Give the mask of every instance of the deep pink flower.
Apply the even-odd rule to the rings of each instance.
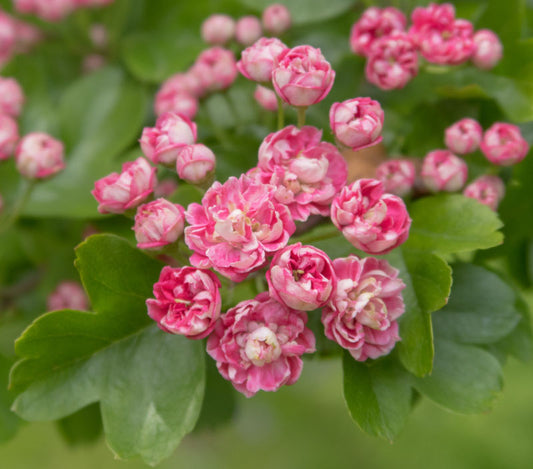
[[[217,46],[203,51],[198,57],[195,63],[191,68],[190,71],[202,84],[206,91],[217,91],[230,87],[236,78],[238,73],[236,66],[235,56],[232,51]]]
[[[421,176],[425,187],[432,192],[446,191],[447,192],[454,192],[460,190],[464,185],[468,176],[468,168],[466,164],[463,160],[447,150],[436,150],[427,154],[423,161],[421,172]]]
[[[448,149],[455,154],[462,155],[474,152],[478,149],[483,135],[483,130],[480,124],[476,120],[469,118],[464,118],[447,128],[445,132],[445,142]]]
[[[13,153],[15,149],[16,144],[19,138],[18,128],[18,124],[13,118],[6,114],[0,114],[0,161],[9,158]]]
[[[206,19],[202,24],[201,29],[201,35],[203,40],[209,44],[214,45],[223,45],[230,41],[234,37],[236,24],[234,20],[229,16],[224,14],[213,14]]]
[[[262,21],[264,29],[274,35],[281,35],[290,28],[292,21],[290,12],[284,5],[278,4],[272,4],[265,9],[262,14]]]
[[[275,90],[284,101],[293,106],[300,107],[306,107],[317,103],[326,97],[333,85],[335,73],[328,61],[323,56],[320,50],[304,44],[281,52],[276,61],[272,74],[272,79]]]
[[[74,281],[64,281],[57,285],[54,291],[47,297],[47,311],[51,311],[67,309],[85,311],[89,310],[89,303],[84,290],[80,284]]]
[[[505,187],[503,182],[499,177],[491,175],[485,175],[476,179],[472,182],[464,189],[463,194],[467,197],[472,198],[489,207],[494,211],[496,211],[499,204],[505,193]]]
[[[288,126],[277,132],[268,135],[259,148],[257,168],[252,169],[248,174],[259,182],[275,186],[275,198],[289,208],[292,217],[296,220],[306,221],[310,214],[328,215],[331,202],[335,196],[346,183],[347,173],[347,166],[346,162],[335,146],[329,143],[320,141],[323,133],[314,127],[306,126],[300,129],[294,126]]]
[[[212,331],[220,314],[221,307],[220,282],[214,273],[208,270],[203,270],[192,267],[173,268],[165,265],[162,270],[158,282],[154,283],[153,292],[155,299],[146,299],[149,316],[157,322],[159,327],[166,332],[183,335],[191,339],[201,339],[209,335]]]
[[[335,259],[332,263],[339,282],[330,302],[322,311],[322,320],[326,336],[348,350],[357,361],[364,361],[368,358],[374,359],[389,353],[399,339],[397,319],[404,313],[405,308],[401,292],[406,286],[398,276],[399,271],[389,265],[386,260],[369,257],[360,259],[352,255],[346,258]]]
[[[183,148],[176,161],[176,169],[180,178],[191,183],[196,184],[204,181],[208,176],[214,172],[216,163],[216,158],[214,154],[209,148],[202,144],[197,144],[193,145],[189,145]]]
[[[155,127],[145,127],[143,131],[141,139],[139,140],[141,148],[146,157],[155,164],[159,163],[171,166],[175,164],[178,156],[184,147],[195,143],[197,136],[197,125],[185,116],[172,112],[168,112],[163,114],[157,119]]]
[[[401,244],[408,238],[411,221],[404,203],[402,199],[396,195],[384,193],[384,187],[380,181],[373,179],[360,179],[345,187],[333,201],[331,208],[331,218],[333,223],[356,248],[370,254],[385,254]]]
[[[481,69],[487,70],[491,69],[501,60],[503,53],[503,47],[497,35],[493,31],[486,29],[478,30],[474,35],[473,40],[475,44],[475,49],[472,55],[471,59],[475,66]]]
[[[376,171],[376,178],[382,182],[385,191],[401,197],[408,195],[412,190],[415,184],[416,172],[414,163],[407,159],[394,159],[383,162],[379,165]]]
[[[326,253],[312,246],[304,246],[300,243],[288,246],[277,253],[272,260],[271,264],[266,276],[268,282],[270,295],[290,308],[305,311],[310,311],[325,305],[336,287],[336,279],[331,262]]]
[[[274,64],[278,56],[285,50],[287,50],[287,46],[276,38],[261,38],[251,46],[242,51],[241,59],[237,64],[238,71],[247,78],[254,81],[261,82],[269,82],[271,81]]]
[[[276,93],[272,90],[258,84],[254,93],[254,97],[260,106],[269,111],[275,112],[278,108],[277,96]]]
[[[17,146],[15,154],[17,170],[25,177],[32,179],[40,179],[48,177],[57,173],[65,168],[64,157],[64,149],[63,144],[46,133],[39,132],[36,132],[25,135],[20,141]]]
[[[370,98],[354,98],[340,103],[336,102],[331,106],[329,114],[330,126],[335,137],[339,142],[355,151],[377,144],[382,141],[381,132],[383,127],[384,117],[384,113],[379,102],[375,101]]]
[[[371,83],[384,90],[399,89],[405,87],[407,83],[417,75],[418,71],[418,54],[415,46],[408,35],[402,32],[396,32],[373,42],[365,68],[365,73],[367,80]]]
[[[307,318],[305,313],[288,308],[264,292],[254,299],[242,302],[221,316],[207,342],[207,352],[217,363],[217,367],[222,376],[231,382],[236,389],[248,397],[252,396],[259,390],[276,391],[283,385],[291,385],[297,381],[301,373],[303,365],[301,354],[315,352],[315,339],[312,331],[305,326]]]
[[[405,15],[399,10],[393,7],[389,7],[381,9],[376,7],[370,7],[365,10],[358,21],[352,27],[350,35],[350,46],[353,52],[360,55],[367,56],[373,44],[376,40],[389,35],[395,31],[404,31],[407,23]]]
[[[236,39],[241,45],[248,46],[252,44],[260,38],[262,34],[262,29],[261,24],[258,18],[254,16],[244,16],[237,21],[235,33]]]
[[[202,198],[202,205],[191,203],[186,211],[186,218],[191,226],[185,227],[185,242],[194,253],[190,259],[192,264],[201,268],[212,267],[223,275],[236,282],[244,280],[250,273],[263,267],[267,261],[267,256],[271,255],[284,247],[295,230],[295,225],[286,206],[276,201],[273,195],[275,187],[258,183],[243,174],[239,179],[231,177],[223,184],[215,182]]]
[[[507,123],[497,122],[490,127],[485,133],[482,141],[480,145],[481,150],[488,160],[497,165],[502,166],[509,166],[517,163],[523,160],[529,151],[529,145],[522,136],[519,127]]]
[[[13,117],[18,117],[22,109],[25,99],[22,89],[17,81],[13,78],[8,78],[0,77],[0,114],[7,114]]]
[[[122,213],[131,208],[135,208],[141,203],[153,192],[153,188],[157,181],[155,177],[156,168],[152,167],[145,158],[139,157],[134,161],[123,164],[121,174],[113,173],[95,182],[95,187],[91,193],[99,203],[98,210],[101,213]]]

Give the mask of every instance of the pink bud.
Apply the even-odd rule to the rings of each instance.
[[[7,114],[13,117],[18,117],[21,111],[25,98],[22,88],[14,78],[6,78],[0,77],[0,113]]]
[[[90,54],[85,56],[82,63],[82,69],[84,73],[88,74],[100,69],[105,66],[107,61],[104,55],[98,54]]]
[[[159,116],[167,112],[171,112],[180,114],[190,119],[195,117],[198,110],[198,100],[191,95],[182,93],[172,93],[174,94],[162,96],[157,94],[154,104],[154,113]]]
[[[155,298],[146,300],[149,316],[156,321],[161,329],[168,333],[184,335],[191,339],[201,339],[209,335],[215,326],[216,322],[220,315],[221,303],[220,290],[220,281],[211,271],[198,269],[191,267],[173,268],[165,265],[162,270],[158,282],[154,284],[153,291]]]
[[[40,29],[28,23],[13,18],[13,20],[15,31],[15,53],[25,53],[29,52],[32,47],[43,40],[44,36]]]
[[[383,185],[380,181],[372,179],[360,179],[345,187],[333,201],[331,208],[331,218],[333,223],[356,248],[371,254],[385,254],[401,244],[408,238],[411,221],[403,200],[398,196],[384,193]]]
[[[154,189],[154,195],[156,198],[163,197],[169,197],[177,190],[178,186],[177,182],[173,178],[168,178],[158,182]]]
[[[449,150],[457,154],[462,155],[474,152],[478,149],[483,135],[483,131],[481,126],[476,120],[469,118],[464,118],[447,128],[445,132],[445,143]]]
[[[137,247],[141,249],[157,249],[172,243],[176,241],[183,233],[184,227],[184,208],[180,205],[174,204],[163,198],[159,198],[154,201],[138,206],[133,229],[138,243]]]
[[[35,0],[31,13],[33,13],[45,21],[56,22],[61,20],[75,10],[77,6],[72,0]]]
[[[216,45],[224,45],[232,39],[235,33],[235,23],[233,19],[227,15],[221,14],[213,14],[206,19],[202,24],[201,29],[201,33],[203,40],[209,44]]]
[[[414,187],[416,175],[415,166],[413,162],[407,159],[393,159],[380,164],[376,171],[376,178],[382,182],[385,191],[401,197],[408,195]]]
[[[486,158],[494,164],[501,166],[509,166],[518,163],[524,159],[529,150],[529,145],[522,136],[519,127],[511,124],[498,122],[494,124],[485,132],[480,147]]]
[[[16,121],[7,114],[0,114],[0,161],[9,158],[13,153],[15,149],[16,144],[19,138],[18,129],[18,125]]]
[[[421,176],[425,187],[432,192],[446,191],[447,192],[454,192],[460,190],[464,185],[468,176],[468,168],[465,162],[461,159],[447,150],[436,150],[427,154],[424,159],[421,171]]]
[[[258,102],[260,106],[269,111],[275,112],[278,108],[277,97],[276,93],[272,90],[258,84],[254,93],[254,99]]]
[[[501,60],[503,53],[503,47],[497,35],[493,31],[485,29],[475,32],[473,39],[475,45],[475,49],[472,55],[471,59],[475,66],[481,69],[487,70],[491,69]]]
[[[236,24],[236,29],[235,34],[237,42],[245,46],[248,46],[252,44],[260,38],[262,34],[262,29],[261,24],[257,17],[253,16],[246,16],[239,19]]]
[[[270,82],[272,78],[272,73],[274,64],[280,53],[287,49],[286,45],[276,38],[261,38],[256,42],[241,53],[241,59],[237,64],[237,68],[242,75],[251,80],[259,82]]]
[[[124,163],[121,174],[113,173],[95,182],[95,189],[91,192],[99,203],[98,210],[101,213],[122,213],[131,208],[134,208],[142,202],[152,193],[154,185],[157,182],[155,176],[156,168],[151,167],[145,158],[140,157],[132,162]]]
[[[83,288],[79,283],[72,281],[62,281],[48,297],[47,302],[47,310],[51,311],[67,309],[86,311],[89,309],[89,305],[87,297]]]
[[[0,65],[7,63],[11,58],[15,51],[16,43],[16,30],[14,21],[11,17],[0,10]]]
[[[236,66],[235,56],[232,51],[219,47],[214,47],[203,51],[199,56],[194,64],[189,71],[199,80],[206,91],[216,91],[228,88],[232,85],[238,74]]]
[[[333,85],[335,77],[335,72],[322,54],[320,50],[307,45],[303,45],[281,52],[276,61],[272,76],[273,85],[279,96],[290,105],[298,107],[306,107],[317,103],[326,97]]]
[[[64,159],[64,151],[63,144],[46,133],[36,132],[25,136],[20,140],[15,153],[17,169],[23,176],[32,179],[40,179],[45,178],[57,173],[65,168]]]
[[[505,193],[505,187],[503,181],[497,176],[485,175],[478,178],[471,183],[464,189],[463,194],[467,197],[472,198],[489,207],[494,211],[496,211],[499,204]]]
[[[193,97],[200,97],[205,91],[205,90],[201,81],[196,75],[189,70],[188,72],[175,74],[168,78],[162,85],[157,94],[156,99],[170,99],[169,95],[189,95]]]
[[[335,103],[331,106],[329,116],[331,129],[337,140],[342,144],[354,150],[359,150],[379,143],[382,139],[381,134],[384,118],[384,113],[379,103],[369,98],[355,98],[339,103]]]
[[[145,127],[140,140],[141,148],[146,157],[155,164],[159,163],[170,166],[174,165],[179,154],[185,146],[195,144],[197,136],[197,129],[196,124],[190,121],[186,116],[171,112],[163,113],[157,120],[155,127]]]
[[[290,28],[292,20],[291,19],[291,15],[288,9],[284,5],[278,4],[272,4],[263,11],[262,18],[263,28],[274,35],[278,35],[282,34]]]
[[[202,144],[197,144],[193,145],[189,145],[183,148],[178,157],[176,163],[176,169],[180,178],[191,183],[196,184],[203,181],[214,171],[216,163],[216,158],[214,154],[209,148]]]
[[[89,30],[89,37],[91,41],[94,46],[101,49],[105,48],[108,44],[109,40],[109,35],[107,29],[105,25],[96,23],[91,26]]]

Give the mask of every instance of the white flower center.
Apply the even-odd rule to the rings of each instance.
[[[245,353],[249,360],[256,366],[261,367],[278,359],[281,354],[281,348],[274,332],[266,326],[261,326],[250,334],[246,343],[245,349]]]

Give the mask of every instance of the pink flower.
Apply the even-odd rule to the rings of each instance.
[[[271,255],[284,247],[295,230],[295,225],[286,206],[277,202],[273,196],[274,187],[268,185],[257,183],[243,174],[239,179],[231,177],[223,184],[215,182],[202,198],[202,205],[191,203],[186,212],[186,218],[191,226],[185,227],[185,242],[194,253],[190,259],[192,264],[201,268],[212,267],[223,275],[236,282],[244,280],[250,273],[263,267],[267,261],[267,255]]]
[[[399,271],[390,266],[386,260],[369,257],[360,259],[352,255],[346,258],[334,259],[333,266],[338,280],[337,287],[330,302],[322,311],[322,320],[326,336],[348,350],[357,361],[364,361],[368,358],[374,359],[387,354],[393,349],[395,343],[399,340],[397,319],[404,313],[405,308],[401,292],[406,286],[398,276]]]
[[[529,151],[529,145],[522,136],[519,127],[506,123],[497,122],[490,127],[485,133],[480,146],[481,150],[488,160],[497,165],[502,166],[509,166],[517,163],[523,160]]]
[[[63,144],[46,133],[37,132],[28,134],[21,139],[16,149],[15,156],[17,169],[24,177],[32,179],[42,179],[53,175],[65,168]]]
[[[217,91],[230,87],[236,78],[238,74],[234,55],[232,51],[219,47],[213,47],[202,52],[195,63],[191,68],[190,71],[202,84],[207,91]]]
[[[76,8],[75,2],[71,0],[35,0],[33,8],[31,12],[46,21],[54,22],[59,21],[74,11]]]
[[[192,120],[196,116],[198,109],[198,101],[193,95],[182,93],[172,93],[174,94],[161,95],[157,95],[154,104],[154,113],[159,116],[167,112],[172,112],[183,115]]]
[[[93,72],[105,66],[107,61],[104,55],[98,54],[90,54],[85,56],[82,63],[82,69],[84,73],[88,74]]]
[[[418,54],[415,46],[407,34],[400,32],[394,32],[390,36],[386,36],[373,42],[365,68],[366,77],[369,82],[384,90],[399,89],[405,87],[407,83],[417,75],[418,71]]]
[[[375,101],[370,98],[354,98],[340,103],[336,102],[331,106],[329,114],[330,126],[335,137],[341,144],[351,148],[355,151],[377,144],[382,140],[381,133],[384,120],[384,113],[379,102]]]
[[[270,82],[272,77],[272,73],[276,59],[288,47],[276,38],[261,38],[256,42],[241,53],[241,59],[237,64],[238,71],[247,78],[254,81],[261,82]]]
[[[205,91],[205,90],[201,81],[196,75],[189,70],[188,72],[175,74],[170,77],[163,83],[156,96],[156,100],[172,100],[171,96],[178,95],[189,95],[192,97],[200,97]]]
[[[406,24],[406,17],[401,11],[393,7],[389,7],[382,9],[375,7],[370,7],[365,10],[360,18],[352,27],[350,35],[350,46],[353,52],[360,55],[367,56],[373,44],[376,40],[389,35],[393,32],[397,31],[401,32],[405,30]]]
[[[11,58],[15,51],[16,43],[16,32],[14,20],[11,17],[0,10],[0,65],[7,63]]]
[[[469,59],[475,49],[473,38],[473,28],[471,22],[461,19],[455,19],[455,11],[453,5],[446,3],[441,5],[431,4],[427,7],[418,7],[413,11],[412,18],[413,26],[409,29],[409,34],[419,49],[424,58],[430,62],[439,64],[456,65],[464,62]]]
[[[260,85],[257,85],[254,93],[254,97],[260,106],[269,111],[275,112],[278,108],[277,97],[276,93],[270,89]]]
[[[481,69],[487,70],[491,69],[501,60],[503,53],[503,47],[497,35],[492,31],[487,29],[483,29],[475,32],[473,39],[475,46],[475,48],[471,58],[475,66]]]
[[[464,118],[447,128],[445,132],[445,143],[449,150],[457,154],[462,155],[474,152],[478,149],[483,135],[483,130],[480,124],[476,120],[469,118]]]
[[[244,16],[237,21],[235,34],[237,42],[245,46],[248,46],[252,44],[260,38],[262,34],[262,29],[261,24],[258,18],[254,16]]]
[[[416,172],[414,163],[407,159],[396,159],[382,162],[376,170],[376,179],[382,182],[385,191],[401,197],[408,195],[414,187],[416,176]]]
[[[293,309],[305,311],[310,311],[325,305],[336,287],[336,279],[331,262],[326,253],[312,246],[303,246],[299,243],[286,247],[277,253],[272,260],[271,264],[266,276],[268,282],[270,295],[281,303]]]
[[[290,28],[292,20],[291,19],[291,15],[288,9],[284,5],[278,4],[272,4],[263,11],[262,17],[262,21],[264,29],[274,35],[281,35]]]
[[[249,171],[249,175],[262,184],[272,184],[275,188],[274,194],[277,201],[287,206],[294,220],[306,221],[310,214],[328,215],[331,202],[335,196],[346,183],[347,173],[347,163],[334,145],[321,141],[322,132],[314,127],[308,126],[299,129],[294,126],[289,126],[277,132],[268,135],[264,140],[259,149],[258,160],[258,166]]]
[[[221,307],[220,282],[216,276],[211,271],[198,269],[191,267],[173,268],[165,265],[162,270],[158,282],[154,284],[153,291],[155,298],[146,300],[149,316],[156,321],[162,330],[169,333],[184,335],[191,339],[202,339],[209,335],[212,331],[220,314]]]
[[[468,167],[464,161],[447,150],[436,150],[427,154],[423,161],[421,172],[421,176],[425,187],[432,192],[436,192],[443,191],[452,192],[460,190],[464,185],[468,176]]]
[[[48,296],[47,303],[47,311],[51,311],[67,309],[85,311],[89,310],[89,305],[87,297],[83,288],[78,282],[72,281],[64,281],[57,285],[54,291]]]
[[[13,118],[6,114],[0,114],[0,161],[9,158],[13,153],[15,149],[16,144],[19,138],[18,128],[18,124]]]
[[[95,23],[89,29],[89,37],[93,45],[98,48],[102,49],[108,46],[109,40],[109,34],[105,24]]]
[[[22,109],[25,99],[22,89],[17,81],[13,78],[8,78],[0,77],[0,113],[9,115],[13,117],[18,117]]]
[[[499,204],[505,193],[505,187],[503,182],[499,177],[490,175],[485,175],[476,179],[464,189],[463,194],[467,197],[472,198],[489,207],[494,211],[496,211]]]
[[[164,197],[168,197],[172,195],[176,191],[178,187],[178,183],[172,178],[167,178],[158,182],[154,189],[154,196],[157,198]]]
[[[345,187],[333,201],[331,208],[331,218],[333,223],[356,248],[370,254],[385,254],[401,244],[408,238],[411,221],[403,200],[398,196],[384,193],[384,187],[380,181],[372,179],[360,179]]]
[[[207,352],[217,363],[217,367],[222,376],[231,382],[236,389],[248,397],[252,396],[259,390],[276,391],[283,385],[291,385],[297,381],[301,373],[303,365],[301,354],[315,352],[315,339],[311,330],[305,327],[307,320],[305,313],[287,308],[264,292],[252,300],[244,301],[232,308],[218,320],[214,330],[207,342]]]
[[[124,163],[121,174],[113,173],[96,181],[94,190],[91,192],[95,198],[99,202],[98,211],[101,213],[122,213],[129,209],[137,207],[142,202],[152,193],[154,185],[157,183],[155,176],[156,169],[149,164],[146,159],[139,157],[133,162]]]
[[[196,184],[204,181],[208,176],[214,172],[216,163],[216,158],[214,154],[209,148],[202,144],[196,144],[194,145],[189,145],[183,148],[176,161],[176,166],[177,172],[180,178],[189,182]]]
[[[158,249],[169,244],[173,243],[183,234],[184,228],[184,208],[180,205],[174,204],[163,198],[158,199],[138,207],[135,219],[134,231],[137,242],[137,247],[141,249]]]
[[[171,166],[175,164],[178,156],[185,146],[195,144],[197,136],[197,128],[195,123],[191,122],[186,116],[171,112],[163,113],[157,120],[155,127],[145,127],[139,141],[144,155],[155,164],[159,163]]]
[[[27,53],[36,44],[42,41],[44,37],[43,33],[36,27],[28,23],[13,18],[12,20],[15,30],[15,42],[14,53]]]
[[[203,40],[209,44],[216,45],[224,45],[232,39],[235,33],[235,21],[230,16],[223,14],[213,14],[206,19],[202,24],[201,29],[201,35]]]
[[[289,49],[281,52],[276,61],[272,74],[272,79],[275,90],[284,101],[293,106],[306,107],[317,103],[326,97],[333,85],[335,72],[318,49],[304,45]]]

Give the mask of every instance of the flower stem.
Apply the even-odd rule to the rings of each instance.
[[[14,224],[18,219],[24,206],[27,202],[35,185],[36,180],[22,179],[21,184],[22,189],[19,190],[20,194],[13,207],[11,213],[7,217],[2,224],[0,228],[0,233],[4,232]]]
[[[278,96],[277,95],[278,111],[278,119],[277,123],[278,127],[278,130],[281,130],[284,126],[284,117],[283,100]]]
[[[298,120],[297,122],[298,128],[302,128],[305,124],[305,115],[307,108],[308,107],[298,107],[297,110],[298,116]]]

